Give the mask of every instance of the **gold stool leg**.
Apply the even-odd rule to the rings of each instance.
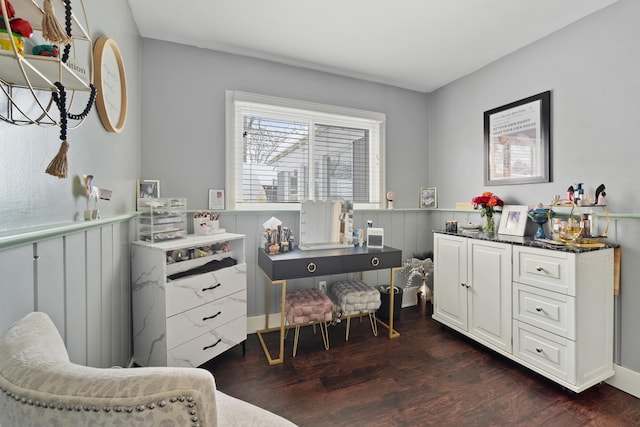
[[[377,322],[376,319],[375,312],[369,312],[369,318],[374,336],[377,336],[378,334]]]
[[[329,340],[327,323],[326,321],[320,323],[320,328],[325,348],[325,350],[329,350]]]
[[[300,326],[299,324],[296,324],[295,332],[294,337],[293,358],[294,357],[296,356],[298,341],[299,336]]]
[[[349,315],[347,315],[347,321],[346,332],[346,336],[345,341],[348,341],[349,337],[350,325],[351,316]]]

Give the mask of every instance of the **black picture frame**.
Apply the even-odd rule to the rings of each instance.
[[[493,185],[542,183],[551,182],[551,112],[550,108],[551,92],[547,91],[484,112],[484,182],[486,186]]]

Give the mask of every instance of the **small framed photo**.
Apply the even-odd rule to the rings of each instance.
[[[437,191],[435,187],[428,188],[421,188],[420,191],[419,208],[437,208]]]
[[[159,180],[150,180],[138,179],[137,181],[136,196],[136,209],[138,209],[138,199],[145,198],[160,198],[160,185]]]
[[[502,211],[498,233],[499,234],[504,234],[518,236],[524,236],[526,226],[528,217],[528,206],[512,205],[504,205]]]
[[[223,189],[209,189],[209,200],[208,205],[209,210],[225,210],[225,194]]]

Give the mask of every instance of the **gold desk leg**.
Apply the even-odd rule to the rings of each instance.
[[[395,285],[395,273],[403,268],[401,267],[395,267],[391,268],[390,289],[390,296],[389,319],[389,324],[383,322],[380,318],[376,316],[377,322],[388,330],[390,339],[399,337],[400,333],[393,329],[393,323],[394,301],[395,295],[394,291]]]
[[[269,365],[282,364],[284,359],[285,318],[286,281],[286,280],[273,281],[264,273],[266,280],[266,292],[265,329],[256,331],[263,350],[268,361]],[[281,284],[280,313],[280,326],[271,328],[269,326],[270,287],[275,284]],[[280,330],[280,336],[279,355],[277,359],[272,358],[262,335],[264,333],[274,332]]]

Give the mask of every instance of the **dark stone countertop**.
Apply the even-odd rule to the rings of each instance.
[[[518,245],[574,253],[580,253],[618,247],[620,245],[606,242],[604,238],[596,239],[587,239],[592,242],[604,244],[604,246],[596,246],[582,245],[578,243],[568,243],[556,242],[552,243],[537,240],[532,236],[516,236],[500,234],[496,233],[490,234],[480,231],[468,231],[464,230],[457,232],[450,232],[443,230],[431,230],[435,233],[464,237],[488,241]]]

